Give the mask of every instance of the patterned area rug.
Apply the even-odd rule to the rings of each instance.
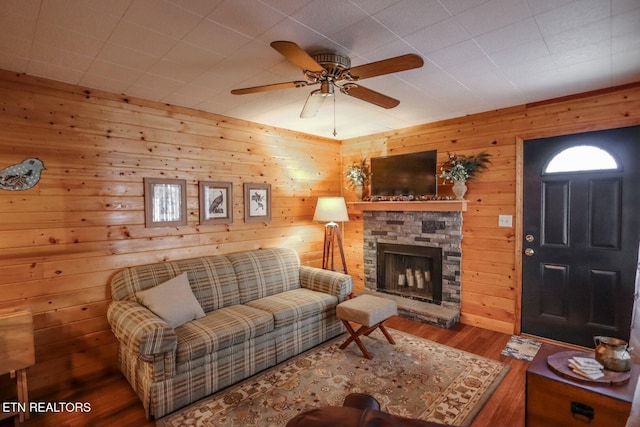
[[[344,350],[337,349],[347,335],[334,339],[290,360],[161,419],[156,424],[163,427],[190,426],[283,426],[298,413],[323,405],[341,406],[346,395],[353,392],[367,393],[378,399],[385,411],[398,415],[460,426],[468,426],[506,374],[510,366],[500,362],[448,347],[395,330],[389,329],[397,344],[390,345],[378,329],[363,341],[373,355],[373,360],[365,360],[355,344],[351,344]]]
[[[541,346],[541,342],[535,340],[513,335],[501,353],[503,355],[519,360],[532,361]]]

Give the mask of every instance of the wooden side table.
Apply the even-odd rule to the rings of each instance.
[[[29,408],[27,378],[27,368],[35,364],[35,359],[33,331],[33,318],[30,310],[22,308],[0,310],[0,375],[9,374],[16,379],[17,391],[17,401],[10,411],[0,413],[0,419],[18,416],[20,423],[29,418]]]
[[[566,348],[547,344],[543,344],[526,372],[526,427],[536,427],[561,426],[565,427],[580,426],[624,427],[631,411],[631,404],[640,372],[640,365],[632,365],[629,382],[613,385],[591,383],[587,381],[578,381],[561,376],[550,369],[547,363],[547,356],[560,352],[566,351]]]

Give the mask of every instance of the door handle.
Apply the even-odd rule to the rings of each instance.
[[[590,406],[583,403],[577,402],[573,401],[575,402],[571,402],[571,410],[573,418],[577,419],[586,423],[591,423],[594,417],[594,409]]]
[[[532,256],[536,253],[535,252],[532,248],[526,248],[524,252],[525,255],[528,256]]]

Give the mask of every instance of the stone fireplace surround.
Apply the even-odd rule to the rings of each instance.
[[[435,247],[442,248],[442,301],[440,305],[393,296],[392,298],[398,302],[398,309],[401,316],[448,328],[459,321],[460,314],[462,217],[462,211],[405,211],[363,210],[364,232],[364,280],[367,293],[377,292],[377,244],[382,243]]]

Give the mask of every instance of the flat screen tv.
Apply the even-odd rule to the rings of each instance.
[[[437,150],[374,158],[371,159],[371,197],[412,196],[437,196]]]

